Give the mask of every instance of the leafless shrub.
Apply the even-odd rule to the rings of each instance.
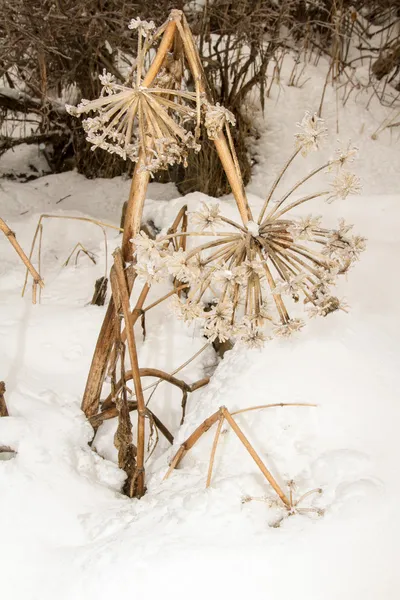
[[[248,148],[252,125],[243,109],[249,94],[258,98],[262,108],[275,77],[267,77],[268,65],[274,64],[274,75],[278,75],[284,55],[291,50],[297,52],[298,64],[317,63],[321,56],[328,56],[330,63],[326,83],[343,86],[343,103],[356,90],[360,90],[360,83],[353,75],[357,65],[368,65],[370,76],[366,88],[384,104],[393,104],[398,100],[392,89],[399,86],[400,62],[399,40],[400,0],[322,0],[316,3],[297,0],[207,0],[201,9],[186,0],[161,0],[153,2],[122,0],[76,2],[72,0],[3,0],[0,28],[0,73],[5,87],[0,89],[0,126],[24,127],[24,134],[6,133],[0,144],[0,154],[20,143],[42,144],[51,171],[58,172],[74,166],[88,177],[104,176],[109,177],[131,172],[131,163],[118,156],[99,151],[91,152],[80,124],[64,111],[63,102],[98,97],[101,87],[98,77],[106,70],[122,83],[136,52],[127,24],[132,17],[153,18],[158,25],[164,21],[171,7],[184,10],[196,38],[213,102],[222,104],[234,114],[237,124],[234,141],[245,185],[250,177],[251,163]],[[200,154],[189,154],[189,168],[185,175],[179,166],[172,167],[161,178],[174,180],[183,193],[195,189],[217,196],[230,190],[215,152],[205,141]],[[298,85],[299,75],[296,68],[290,79],[292,85]],[[194,90],[194,82],[189,80],[188,87]],[[321,113],[325,94],[321,98]],[[177,45],[173,54],[180,53]],[[354,44],[358,53],[354,57]]]

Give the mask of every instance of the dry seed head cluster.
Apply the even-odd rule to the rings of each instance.
[[[325,316],[338,310],[347,311],[348,307],[333,294],[331,289],[339,276],[347,272],[365,248],[365,238],[351,234],[352,226],[340,220],[336,229],[324,228],[319,216],[310,215],[300,218],[292,218],[289,214],[296,206],[317,196],[327,195],[329,200],[360,192],[359,179],[344,169],[347,163],[354,159],[355,147],[347,146],[347,155],[341,149],[326,166],[335,174],[329,190],[292,202],[289,193],[273,204],[257,223],[250,222],[245,225],[233,222],[222,215],[217,204],[202,204],[196,212],[190,214],[193,231],[188,237],[202,242],[188,250],[176,249],[179,233],[162,236],[152,241],[142,232],[133,241],[137,257],[136,271],[150,284],[169,277],[188,285],[184,291],[174,297],[173,307],[179,318],[188,323],[195,321],[201,324],[203,334],[211,341],[237,340],[253,348],[262,347],[267,340],[274,336],[288,337],[302,328],[305,321],[290,316],[289,307],[296,303],[302,303],[308,316]],[[326,132],[322,120],[307,114],[301,125],[303,134],[296,134],[296,148],[303,156],[317,143],[319,132]]]
[[[77,107],[67,105],[67,111],[74,116],[79,116],[89,113],[95,114],[83,121],[86,138],[92,145],[92,149],[100,148],[123,158],[136,162],[141,158],[142,169],[153,173],[175,164],[187,165],[187,158],[189,151],[199,152],[200,146],[196,136],[201,118],[210,138],[214,139],[224,127],[235,124],[234,116],[226,109],[218,104],[214,105],[207,101],[204,95],[188,91],[183,80],[181,66],[162,68],[150,86],[145,86],[144,67],[149,50],[153,47],[153,39],[154,23],[132,18],[127,28],[137,31],[138,41],[137,58],[131,72],[123,84],[117,82],[113,75],[105,71],[99,77],[102,87],[100,97],[91,101],[83,99]],[[168,55],[169,62],[174,60]]]

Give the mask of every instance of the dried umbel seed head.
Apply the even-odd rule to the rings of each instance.
[[[76,107],[67,106],[68,112],[75,116],[91,113],[95,116],[84,119],[83,124],[87,140],[93,145],[93,149],[100,148],[135,162],[141,160],[142,169],[154,172],[176,164],[186,164],[188,152],[192,150],[197,152],[200,148],[191,129],[198,118],[201,99],[198,94],[187,91],[182,81],[166,79],[161,73],[147,85],[144,75],[144,66],[146,58],[154,42],[153,35],[154,23],[132,18],[128,28],[137,31],[138,40],[137,59],[125,83],[118,83],[113,75],[104,71],[100,78],[103,87],[99,98],[91,101],[85,99]]]
[[[77,117],[91,112],[93,116],[86,118],[83,122],[86,138],[93,146],[93,150],[99,148],[134,162],[141,161],[141,169],[151,173],[167,169],[172,165],[181,164],[187,167],[187,158],[190,151],[199,152],[200,146],[197,139],[202,118],[211,140],[218,136],[222,129],[235,124],[234,116],[226,109],[218,104],[214,105],[209,102],[196,83],[196,92],[189,92],[183,78],[183,64],[181,60],[174,60],[173,55],[167,55],[157,75],[148,80],[144,73],[145,60],[158,37],[154,32],[155,26],[153,22],[147,22],[137,18],[131,20],[127,27],[137,33],[137,58],[129,75],[124,83],[117,82],[115,76],[105,71],[99,77],[103,87],[99,98],[94,100],[82,100],[78,107],[66,106],[69,113]]]
[[[217,138],[220,132],[229,124],[233,126],[236,124],[236,120],[234,116],[230,111],[219,104],[214,105],[205,100],[202,103],[204,115],[205,115],[204,122],[209,138],[213,139]]]
[[[306,112],[306,113],[301,122],[297,124],[297,125],[301,131],[295,134],[296,144],[297,149],[300,149],[303,156],[307,156],[310,152],[319,150],[327,137],[327,129],[323,120],[314,113]]]
[[[300,331],[305,323],[297,314],[290,316],[289,307],[304,304],[307,316],[325,316],[339,310],[347,312],[348,306],[333,294],[331,289],[339,276],[347,271],[365,249],[365,238],[351,234],[352,227],[341,219],[337,229],[323,227],[322,218],[311,214],[305,217],[293,218],[288,214],[302,203],[332,193],[327,190],[290,202],[291,193],[310,177],[306,177],[286,194],[266,213],[271,193],[264,205],[257,223],[252,222],[242,225],[224,217],[218,205],[202,203],[199,209],[190,215],[190,222],[197,231],[186,235],[187,239],[206,238],[204,242],[185,251],[181,249],[176,251],[170,242],[182,234],[174,233],[149,242],[142,233],[134,240],[137,258],[136,270],[149,284],[163,278],[172,277],[187,284],[184,295],[174,300],[173,307],[180,318],[187,322],[200,323],[204,335],[210,342],[234,340],[251,348],[260,348],[268,340],[275,336],[286,338]],[[312,174],[332,165],[337,169],[336,180],[341,181],[346,188],[346,194],[359,192],[358,179],[341,168],[345,162],[340,155],[337,159],[328,162]],[[305,119],[305,125],[317,139],[325,130],[322,120],[314,120],[308,115]],[[303,138],[298,151],[311,142]]]

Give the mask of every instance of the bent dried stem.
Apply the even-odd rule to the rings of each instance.
[[[285,506],[290,507],[290,501],[271,473],[267,468],[251,444],[233,418],[231,414],[225,407],[222,407],[203,422],[181,446],[173,458],[166,474],[164,480],[170,476],[173,470],[177,467],[184,456],[207,430],[219,420],[219,424],[212,448],[207,480],[207,488],[210,484],[212,471],[216,449],[219,438],[224,418],[229,424],[265,477]]]
[[[33,279],[35,285],[39,285],[42,289],[44,286],[44,282],[39,274],[33,266],[30,260],[30,257],[28,258],[18,242],[16,238],[15,234],[8,226],[4,220],[0,218],[0,229],[4,234],[7,238],[23,262],[27,269],[27,274],[30,273]]]

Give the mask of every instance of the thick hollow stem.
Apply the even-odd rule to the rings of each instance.
[[[131,241],[134,236],[138,234],[140,230],[143,208],[147,189],[150,178],[150,172],[142,170],[145,158],[142,155],[137,162],[132,180],[125,216],[122,249],[123,257],[126,262],[133,261],[133,253],[134,249]]]

